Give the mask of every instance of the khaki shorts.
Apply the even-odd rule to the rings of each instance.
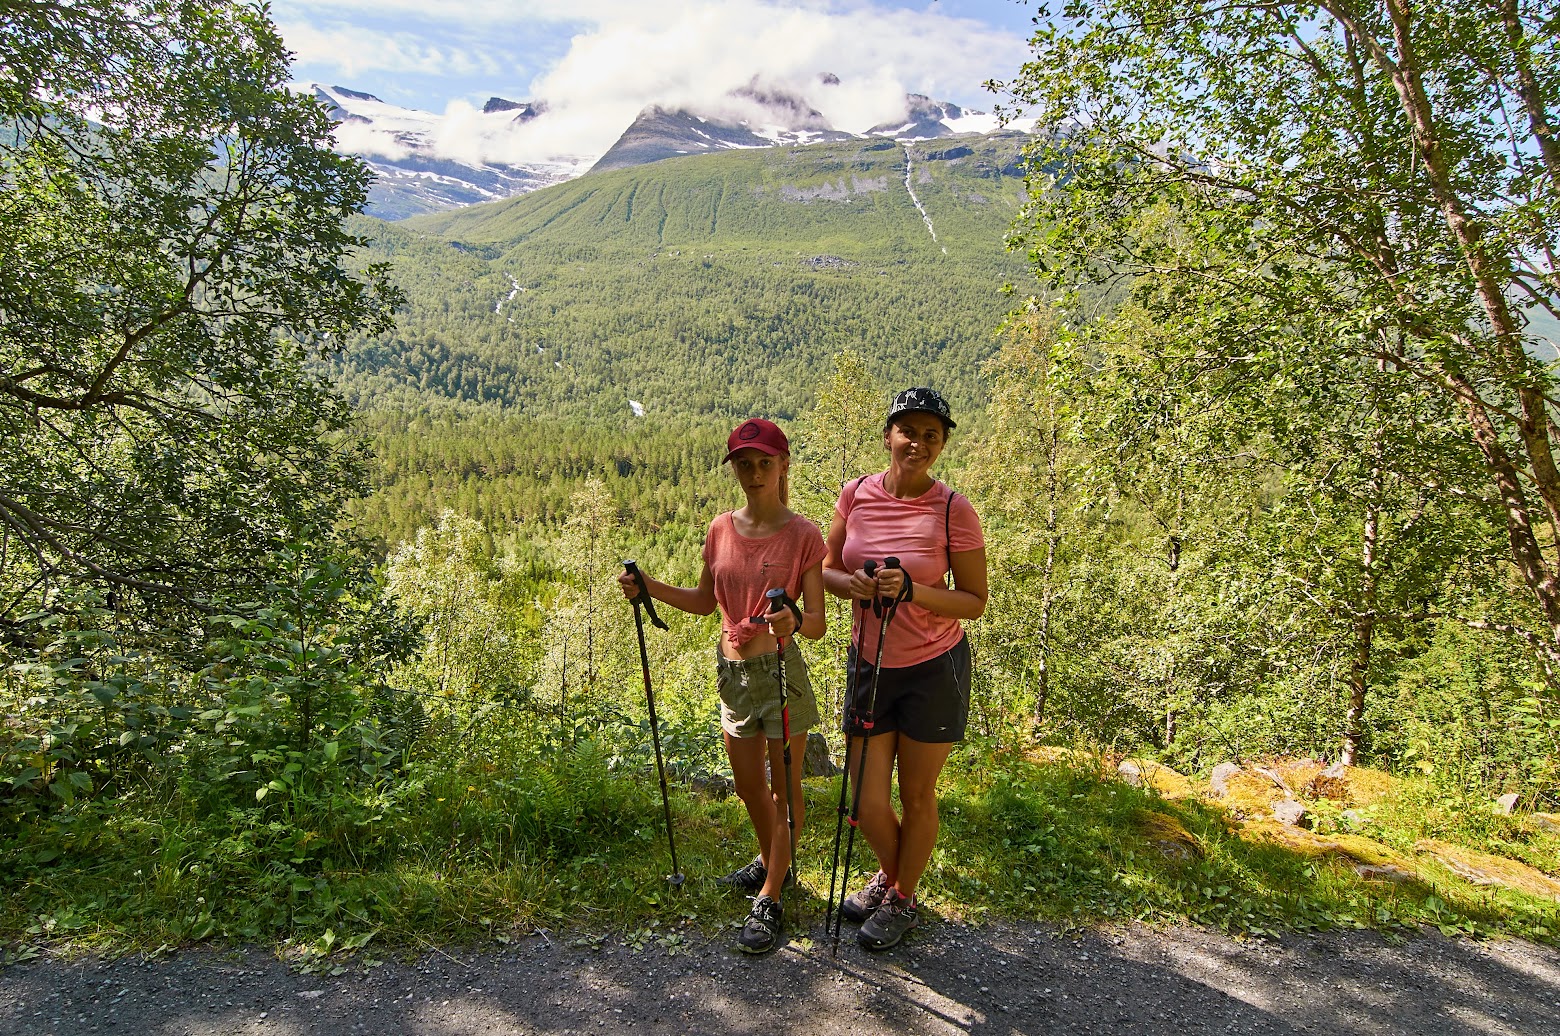
[[[756,737],[761,733],[770,739],[781,739],[783,735],[780,695],[776,675],[776,654],[770,653],[743,660],[726,659],[717,650],[717,686],[721,701],[721,726],[726,733],[738,738]],[[819,722],[819,716],[805,661],[793,640],[786,648],[785,663],[790,729],[793,740],[800,737],[805,741],[805,732]]]

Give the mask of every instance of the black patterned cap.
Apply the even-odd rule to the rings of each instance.
[[[956,428],[948,403],[937,391],[928,387],[916,387],[904,390],[895,397],[889,409],[885,422],[885,427],[893,422],[899,415],[909,412],[924,412],[938,417],[948,429]]]

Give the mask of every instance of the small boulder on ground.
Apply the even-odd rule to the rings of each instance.
[[[1192,834],[1173,816],[1154,810],[1147,810],[1138,813],[1136,817],[1138,828],[1151,847],[1167,859],[1178,862],[1185,862],[1202,856],[1203,850],[1196,837]]]
[[[1509,816],[1515,812],[1520,796],[1516,793],[1509,793],[1498,797],[1495,801],[1495,809],[1498,814]]]
[[[1210,789],[1216,797],[1225,797],[1228,793],[1228,780],[1242,771],[1240,764],[1232,762],[1224,762],[1215,766],[1209,780]]]
[[[804,777],[833,777],[839,773],[839,766],[833,761],[827,741],[821,732],[811,731],[807,736],[803,774]]]
[[[1361,863],[1355,865],[1354,869],[1357,875],[1364,880],[1395,883],[1407,883],[1417,880],[1417,876],[1410,871],[1390,864],[1375,864]]]
[[[1332,800],[1345,801],[1349,799],[1348,768],[1343,762],[1337,762],[1322,770],[1306,786],[1307,793],[1314,798],[1324,798]]]
[[[1272,813],[1275,820],[1282,824],[1299,827],[1308,826],[1305,822],[1309,815],[1305,805],[1300,801],[1293,799],[1286,799],[1274,804],[1272,808]]]

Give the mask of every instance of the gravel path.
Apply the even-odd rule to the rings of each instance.
[[[1238,941],[1200,929],[1153,930],[1139,926],[1070,933],[1039,925],[966,927],[938,921],[925,925],[894,950],[869,956],[846,938],[836,959],[817,932],[758,960],[731,951],[727,932],[672,954],[652,941],[639,950],[609,941],[597,948],[539,934],[498,950],[433,950],[416,959],[364,968],[360,957],[338,978],[301,975],[264,950],[196,950],[155,959],[39,959],[0,971],[0,1034],[331,1034],[382,1033],[453,1034],[776,1033],[798,1036],[917,1034],[1268,1033],[1560,1036],[1560,951],[1527,943],[1455,941],[1429,934],[1395,946],[1372,933],[1349,932],[1266,941]]]

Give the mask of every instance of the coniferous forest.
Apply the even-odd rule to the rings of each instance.
[[[885,466],[881,419],[895,390],[927,383],[946,393],[959,419],[939,474],[974,503],[985,528],[993,593],[978,623],[971,732],[945,774],[947,829],[926,877],[929,901],[949,915],[1193,921],[1253,933],[1347,925],[1560,937],[1560,500],[1552,330],[1560,317],[1557,23],[1545,4],[1221,7],[1187,0],[1082,3],[1036,31],[1031,61],[992,88],[1016,120],[1004,133],[911,143],[865,140],[692,156],[587,176],[509,200],[386,224],[360,215],[371,174],[333,149],[324,111],[288,90],[288,57],[264,8],[221,0],[122,7],[93,1],[13,7],[0,23],[0,581],[0,941],[11,955],[49,938],[148,946],[214,938],[273,941],[320,969],[375,940],[498,938],[524,924],[628,930],[668,948],[723,916],[713,887],[666,890],[662,815],[632,613],[614,581],[625,557],[674,584],[697,581],[705,525],[742,496],[720,461],[731,425],[758,414],[791,433],[793,506],[826,528],[842,482]],[[720,742],[710,663],[717,622],[679,614],[648,642],[684,871],[713,876],[751,855]],[[835,758],[849,615],[831,601],[827,636],[806,647]],[[831,837],[820,820],[802,833],[801,876],[820,917]],[[829,815],[833,783],[812,778],[811,814]],[[1301,824],[1275,821],[1274,802],[1299,803]]]

